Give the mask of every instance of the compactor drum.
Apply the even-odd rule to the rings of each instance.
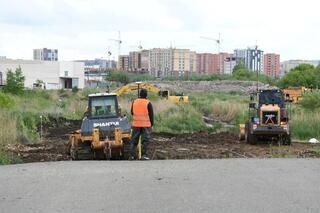
[[[81,129],[74,132],[69,136],[68,151],[73,160],[109,159],[127,159],[129,155],[129,144],[131,136],[131,127],[127,118],[121,115],[116,94],[112,93],[98,93],[89,95],[89,101],[86,115],[82,122]]]
[[[291,145],[291,137],[289,125],[289,116],[286,109],[284,95],[280,90],[272,89],[274,90],[261,90],[256,94],[251,96],[251,101],[252,101],[249,105],[249,120],[244,124],[240,124],[240,129],[239,140],[245,140],[251,144],[256,144],[259,140],[277,141],[284,145]],[[257,97],[257,100],[254,98]]]

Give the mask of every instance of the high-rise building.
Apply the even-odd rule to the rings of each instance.
[[[148,72],[149,70],[149,50],[142,50],[141,53],[141,66],[140,68],[141,72]]]
[[[257,71],[262,72],[263,70],[263,62],[264,60],[263,55],[263,51],[256,48],[249,48],[245,49],[238,49],[234,50],[234,56],[238,61],[242,61],[247,68],[252,71]]]
[[[34,49],[33,52],[33,58],[34,60],[49,61],[58,61],[58,50],[56,49],[50,49],[45,48],[41,49]]]
[[[118,70],[125,71],[129,71],[129,55],[120,55],[118,58]]]
[[[172,51],[172,64],[173,66],[170,75],[173,76],[181,76],[190,74],[190,50],[188,49],[177,49],[173,48]],[[193,60],[192,58],[192,62],[193,64]]]
[[[155,77],[174,76],[179,76],[188,75],[191,73],[196,71],[196,56],[195,52],[191,51],[188,49],[165,48],[164,48],[155,48],[150,50],[149,57],[149,73]]]
[[[134,71],[134,72],[138,71],[141,66],[141,53],[137,51],[132,51],[134,52],[129,52],[129,71]]]
[[[197,73],[200,74],[210,74],[214,73],[213,62],[213,54],[209,53],[197,53],[197,60],[196,58],[197,66]]]
[[[170,48],[153,48],[155,49],[151,49],[149,53],[149,72],[152,76],[159,77],[163,77],[168,76],[170,75],[173,68],[172,57],[173,59],[172,53],[172,49]]]
[[[197,55],[195,51],[190,51],[190,73],[196,73],[197,71]]]
[[[264,74],[268,76],[275,77],[273,78],[278,78],[280,75],[280,56],[281,55],[272,53],[268,53],[264,55]]]
[[[149,66],[149,51],[147,50],[142,50],[140,51],[135,51],[129,52],[129,71],[136,72],[142,72],[140,73],[148,72]]]
[[[202,54],[197,54],[197,70],[199,74],[223,74],[224,72],[224,60],[227,58],[232,56],[232,54],[226,53],[213,54],[211,53],[200,53]]]

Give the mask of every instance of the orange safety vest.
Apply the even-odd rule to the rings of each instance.
[[[133,119],[132,126],[135,127],[151,127],[151,123],[149,117],[148,108],[149,100],[145,99],[139,99],[141,98],[137,99],[133,102]]]

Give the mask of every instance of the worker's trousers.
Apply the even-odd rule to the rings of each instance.
[[[136,157],[136,148],[138,144],[140,135],[141,135],[142,149],[142,155],[147,155],[147,148],[150,142],[151,127],[132,127],[132,136],[130,144],[131,152],[131,156]]]

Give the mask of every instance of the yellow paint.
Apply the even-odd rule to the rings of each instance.
[[[138,159],[141,160],[142,158],[142,147],[141,136],[139,136],[138,149]]]

